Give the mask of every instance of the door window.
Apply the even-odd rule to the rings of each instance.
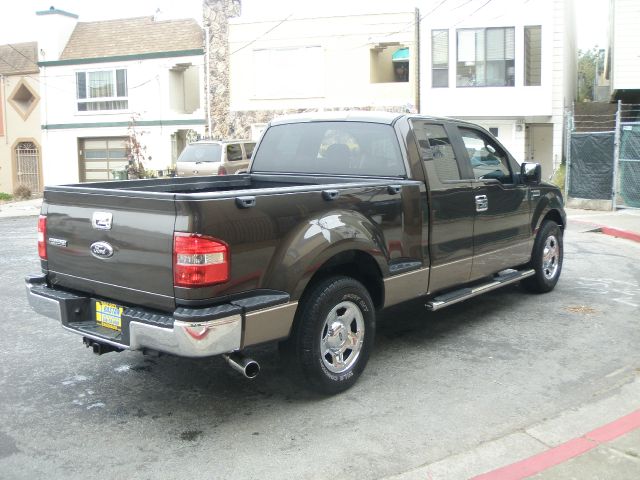
[[[251,142],[252,143],[245,143],[244,145],[246,157],[247,159],[251,159],[252,155],[253,155],[253,151],[255,147],[255,143]]]
[[[242,150],[240,144],[231,144],[227,145],[227,160],[231,162],[234,161],[241,161],[243,158],[242,154]]]
[[[494,142],[486,135],[477,130],[466,128],[459,128],[460,133],[469,158],[475,179],[495,179],[503,183],[512,183],[512,176],[507,155],[499,145]]]
[[[447,133],[442,125],[432,124],[417,121],[413,121],[413,127],[423,160],[428,161],[433,161],[438,178],[442,181],[461,180],[459,168],[455,154]]]

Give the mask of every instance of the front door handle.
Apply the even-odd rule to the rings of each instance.
[[[476,207],[476,211],[479,212],[483,212],[488,210],[488,199],[486,195],[476,195],[475,197]]]

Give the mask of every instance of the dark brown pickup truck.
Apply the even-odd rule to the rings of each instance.
[[[423,296],[429,309],[435,310],[517,281],[536,293],[553,290],[562,269],[562,236],[566,221],[560,190],[541,181],[539,164],[518,164],[498,141],[479,126],[451,119],[369,112],[338,112],[272,120],[255,150],[249,173],[239,175],[111,182],[46,187],[40,220],[38,248],[43,272],[26,278],[28,298],[35,311],[60,321],[64,328],[82,336],[85,344],[98,353],[128,349],[197,357],[223,355],[232,366],[251,378],[259,372],[258,364],[243,354],[248,347],[279,340],[284,355],[292,358],[311,387],[332,394],[352,386],[364,369],[373,345],[377,310]]]

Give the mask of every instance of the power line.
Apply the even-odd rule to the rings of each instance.
[[[7,44],[7,46],[8,46],[17,53],[30,62],[39,67],[38,63],[32,59],[28,57],[16,48],[11,44]]]
[[[453,27],[457,26],[458,25],[474,15],[494,0],[487,0],[487,1],[470,14],[466,17],[462,19],[452,26]]]
[[[289,20],[289,19],[293,14],[293,12],[283,19],[277,24],[276,25],[265,32],[231,53],[230,55],[232,55],[238,52],[251,45],[271,32],[280,26],[284,23]]]

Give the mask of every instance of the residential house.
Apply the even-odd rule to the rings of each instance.
[[[34,195],[42,190],[42,177],[39,99],[40,84],[37,61],[37,42],[0,45],[0,192],[13,193],[21,185]]]
[[[626,104],[640,104],[640,51],[638,45],[640,45],[640,3],[636,0],[610,0],[610,18],[609,39],[610,55],[608,55],[608,69],[612,101],[620,100]]]
[[[50,184],[118,179],[136,150],[144,157],[143,165],[148,170],[165,172],[170,167],[190,136],[204,133],[205,116],[202,96],[204,64],[202,29],[194,19],[160,21],[150,17],[144,17],[92,22],[77,22],[77,16],[54,8],[39,13],[40,72],[42,105],[41,111],[44,183]]]
[[[303,15],[274,13],[272,18],[252,18],[241,16],[238,9],[225,16],[214,15],[216,21],[228,24],[228,57],[230,98],[227,118],[215,118],[216,123],[227,121],[231,135],[256,136],[273,115],[312,109],[376,109],[413,112],[462,118],[477,122],[489,129],[505,144],[519,161],[534,160],[542,164],[544,177],[548,179],[563,159],[564,113],[575,97],[576,52],[572,0],[499,0],[481,3],[473,1],[442,2],[422,8],[423,1],[415,0],[420,10],[365,11],[336,14]],[[205,25],[207,21],[207,8],[220,13],[233,0],[205,0]],[[212,77],[220,69],[217,64],[212,66]]]
[[[374,109],[404,112],[416,110],[417,99],[415,33],[416,14],[414,10],[404,11],[391,8],[387,11],[376,13],[362,13],[324,14],[320,16],[290,15],[285,18],[249,18],[241,16],[229,19],[228,48],[228,65],[230,72],[229,135],[256,138],[269,120],[276,115],[311,110]],[[229,1],[207,0],[209,4]]]
[[[563,160],[564,116],[575,97],[577,60],[576,56],[573,0],[512,0],[491,2],[479,6],[476,2],[445,4],[430,16],[423,18],[421,36],[422,40],[421,113],[466,119],[480,124],[492,132],[514,155],[518,161],[535,161],[542,164],[543,177],[548,179]]]

